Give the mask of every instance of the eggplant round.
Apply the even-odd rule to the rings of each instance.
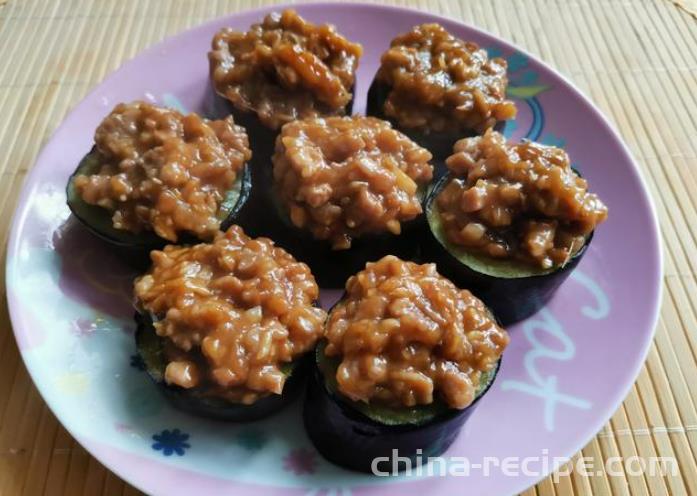
[[[439,456],[453,443],[465,422],[473,412],[494,381],[500,367],[500,359],[495,369],[485,374],[473,402],[462,410],[450,408],[439,400],[431,404],[397,409],[353,401],[345,397],[338,391],[335,376],[339,361],[324,354],[325,343],[321,342],[317,347],[313,373],[311,374],[303,410],[303,417],[306,430],[313,444],[326,459],[337,465],[361,472],[390,471],[394,455],[410,459],[413,463],[416,459]],[[374,466],[373,460],[381,458]]]
[[[268,224],[268,236],[272,238],[277,245],[287,250],[296,258],[309,266],[320,287],[327,288],[343,288],[348,278],[359,271],[364,269],[367,262],[376,261],[391,254],[405,260],[414,260],[418,254],[418,234],[423,231],[423,214],[402,224],[401,234],[397,235],[388,232],[368,234],[352,238],[351,248],[343,250],[333,250],[330,241],[316,239],[309,231],[295,227],[275,195],[266,210],[275,216]]]
[[[384,103],[390,91],[388,86],[374,78],[368,92],[366,114],[391,122],[394,127],[421,146],[427,149],[433,154],[435,161],[434,179],[438,179],[446,173],[444,160],[453,153],[453,147],[456,141],[464,138],[478,135],[477,131],[463,132],[454,125],[452,130],[447,132],[437,132],[427,133],[410,128],[401,127],[398,122],[384,114]],[[501,133],[505,127],[505,121],[499,121],[493,128]]]
[[[250,164],[251,170],[251,179],[254,186],[250,196],[249,202],[254,213],[254,220],[245,226],[245,231],[254,237],[265,236],[272,236],[273,232],[270,228],[276,220],[274,213],[268,207],[272,201],[273,177],[273,167],[271,158],[275,150],[275,141],[281,129],[272,129],[263,124],[254,111],[239,109],[221,95],[216,95],[219,99],[224,100],[226,109],[233,117],[235,123],[242,126],[246,129],[253,154]],[[351,115],[353,107],[354,97],[345,107],[345,115]]]
[[[518,261],[500,260],[478,254],[468,253],[465,248],[456,246],[447,240],[440,220],[436,198],[451,178],[449,174],[444,176],[433,185],[426,198],[423,209],[425,213],[427,230],[423,251],[426,258],[436,263],[439,272],[460,287],[467,287],[490,308],[503,325],[509,325],[529,317],[545,305],[552,297],[559,287],[579,263],[592,240],[593,232],[588,236],[583,247],[562,266],[549,269],[533,267]]]
[[[164,374],[167,363],[164,354],[163,339],[157,336],[150,316],[136,312],[135,317],[137,325],[135,336],[137,351],[143,362],[147,373],[158,388],[172,405],[181,410],[196,415],[208,418],[227,421],[246,422],[260,419],[275,413],[298,397],[305,384],[305,377],[309,364],[309,353],[284,366],[282,372],[287,375],[282,394],[270,394],[249,405],[227,400],[213,394],[204,387],[198,387],[187,389],[167,384],[164,379]]]
[[[171,242],[160,237],[150,230],[137,233],[114,228],[111,213],[102,207],[86,203],[77,192],[74,186],[74,177],[80,174],[88,175],[97,173],[100,166],[95,150],[93,148],[81,161],[76,170],[70,177],[66,187],[67,203],[73,215],[92,233],[114,247],[133,265],[142,268],[149,264],[149,254],[151,250],[160,249]],[[221,223],[220,229],[224,231],[233,224],[239,224],[244,228],[254,218],[248,201],[252,188],[252,179],[249,165],[245,164],[232,187],[227,193],[217,215]],[[192,244],[199,241],[193,234],[183,234],[178,244]]]

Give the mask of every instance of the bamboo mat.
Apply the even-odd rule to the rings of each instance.
[[[464,20],[520,45],[569,77],[611,118],[641,165],[658,208],[665,249],[664,300],[656,337],[642,372],[626,400],[608,424],[577,456],[591,457],[596,465],[611,457],[676,457],[680,468],[678,476],[631,475],[586,477],[576,473],[542,481],[525,495],[650,494],[697,495],[697,279],[697,21],[695,0],[466,0],[391,1]],[[226,13],[270,3],[266,1],[186,0],[0,0],[0,234],[4,253],[8,227],[20,187],[39,150],[73,105],[121,63],[162,38]],[[4,288],[0,312],[0,495],[33,494],[98,495],[138,494],[85,452],[56,421],[36,391],[21,362],[8,319]]]

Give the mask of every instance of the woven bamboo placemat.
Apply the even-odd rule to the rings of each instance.
[[[525,495],[650,494],[697,495],[697,408],[697,203],[697,3],[693,0],[473,0],[462,1],[432,0],[394,1],[389,2],[418,8],[464,20],[520,45],[563,73],[579,86],[613,121],[639,161],[657,205],[665,247],[664,299],[656,337],[642,372],[626,400],[603,430],[576,456],[588,457],[596,468],[612,457],[674,457],[680,466],[678,475],[633,475],[631,468],[616,476],[571,474],[547,479],[527,491]],[[205,20],[273,1],[197,0],[0,0],[0,235],[4,254],[9,223],[23,179],[45,141],[71,108],[107,74],[143,48]],[[34,494],[97,495],[138,494],[85,452],[56,421],[33,386],[20,359],[9,322],[4,287],[0,313],[0,495]]]

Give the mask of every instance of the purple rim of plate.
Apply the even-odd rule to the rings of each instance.
[[[551,139],[563,139],[572,157],[581,157],[579,167],[592,186],[610,206],[610,220],[599,228],[589,254],[545,311],[511,328],[512,341],[497,381],[447,455],[481,456],[532,456],[541,452],[530,435],[549,433],[549,406],[562,407],[565,401],[553,398],[557,385],[581,402],[552,419],[554,446],[549,446],[549,456],[571,457],[593,437],[619,406],[636,378],[648,352],[658,318],[663,263],[656,212],[640,172],[628,150],[605,117],[568,80],[522,50],[483,31],[459,22],[412,9],[364,4],[311,3],[292,6],[302,15],[316,22],[325,19],[338,25],[340,32],[365,44],[364,58],[379,56],[386,44],[366,41],[384,37],[370,30],[371,24],[410,25],[426,22],[439,22],[456,35],[464,31],[486,47],[494,47],[506,54],[518,53],[528,64],[523,73],[537,73],[553,89],[534,98],[544,111]],[[187,43],[210,37],[222,25],[255,22],[268,12],[281,10],[285,6],[277,5],[216,19],[152,46],[111,74],[72,110],[42,151],[24,184],[11,227],[7,260],[9,310],[14,330],[28,369],[42,395],[48,386],[37,381],[35,372],[25,359],[24,344],[31,340],[31,316],[10,283],[10,270],[17,261],[23,238],[31,234],[31,199],[41,184],[64,184],[72,170],[67,164],[88,150],[94,126],[118,99],[134,98],[150,90],[139,78],[124,79],[126,74],[155,72],[147,64],[159,67],[175,49],[192,50]],[[236,488],[239,494],[264,493],[268,488],[198,474],[120,450],[77,435],[78,440],[104,464],[127,481],[147,492],[162,492],[163,488],[186,488],[188,476],[204,491]],[[549,474],[550,469],[532,476],[505,477],[501,475],[463,479],[451,477],[416,481],[400,482],[400,490],[410,494],[429,488],[435,493],[448,493],[449,489],[466,487],[478,493],[502,494],[519,492]],[[192,101],[200,101],[202,89],[176,85],[200,79],[200,74],[172,82],[174,94],[193,93]],[[160,485],[147,472],[159,468],[179,484]],[[523,416],[531,431],[512,436],[505,424],[514,424]],[[608,381],[584,382],[585,372],[594,373],[594,367],[601,369]],[[355,487],[357,493],[379,493],[385,484]],[[364,95],[371,76],[364,70],[356,91]],[[549,386],[543,402],[536,402],[534,390]],[[486,424],[486,415],[502,417],[500,424]],[[389,39],[401,31],[397,26],[384,36]],[[493,429],[484,436],[478,429],[481,424]],[[63,413],[48,405],[64,425]],[[618,247],[633,246],[630,254],[623,254]],[[476,450],[485,445],[491,450],[477,455]],[[525,387],[534,391],[523,394]]]

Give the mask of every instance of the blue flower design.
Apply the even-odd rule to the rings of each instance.
[[[140,371],[145,371],[146,367],[145,363],[140,355],[135,354],[130,356],[130,366]]]
[[[508,67],[507,71],[509,75],[510,81],[507,91],[507,97],[523,100],[529,100],[535,97],[539,94],[549,89],[549,86],[539,82],[539,73],[534,70],[530,70],[520,71],[528,67],[529,61],[527,56],[519,52],[514,52],[505,57],[503,50],[497,47],[486,47],[487,52],[490,57],[503,57],[507,61]],[[517,74],[512,73],[518,72]]]
[[[537,84],[539,75],[535,71],[529,70],[522,73],[515,78],[511,83],[515,86],[531,86]]]
[[[504,58],[508,64],[508,73],[515,72],[528,66],[528,58],[523,54],[516,51],[507,56],[506,56],[501,48],[496,46],[485,47],[489,58]]]
[[[521,52],[513,52],[506,56],[500,47],[487,47],[486,49],[490,57],[504,57],[507,62],[507,69],[510,83],[507,89],[507,97],[524,102],[529,108],[532,115],[532,121],[528,130],[524,133],[524,137],[533,141],[539,139],[545,127],[545,117],[543,108],[537,97],[542,93],[550,89],[550,86],[539,81],[540,77],[538,72],[529,68],[529,58]],[[504,133],[508,138],[515,132],[515,122],[508,121]]]
[[[503,56],[503,52],[501,48],[497,47],[488,47],[484,49],[487,51],[489,58],[494,58],[501,57]]]
[[[506,58],[508,65],[508,71],[513,72],[520,70],[528,65],[528,59],[525,55],[517,51],[512,54]]]
[[[162,451],[165,456],[170,456],[175,452],[178,456],[182,456],[185,454],[185,450],[191,448],[190,444],[186,442],[189,438],[189,434],[184,433],[175,428],[172,431],[168,430],[164,430],[158,434],[153,434],[152,439],[156,442],[152,444],[152,449],[158,451]]]

